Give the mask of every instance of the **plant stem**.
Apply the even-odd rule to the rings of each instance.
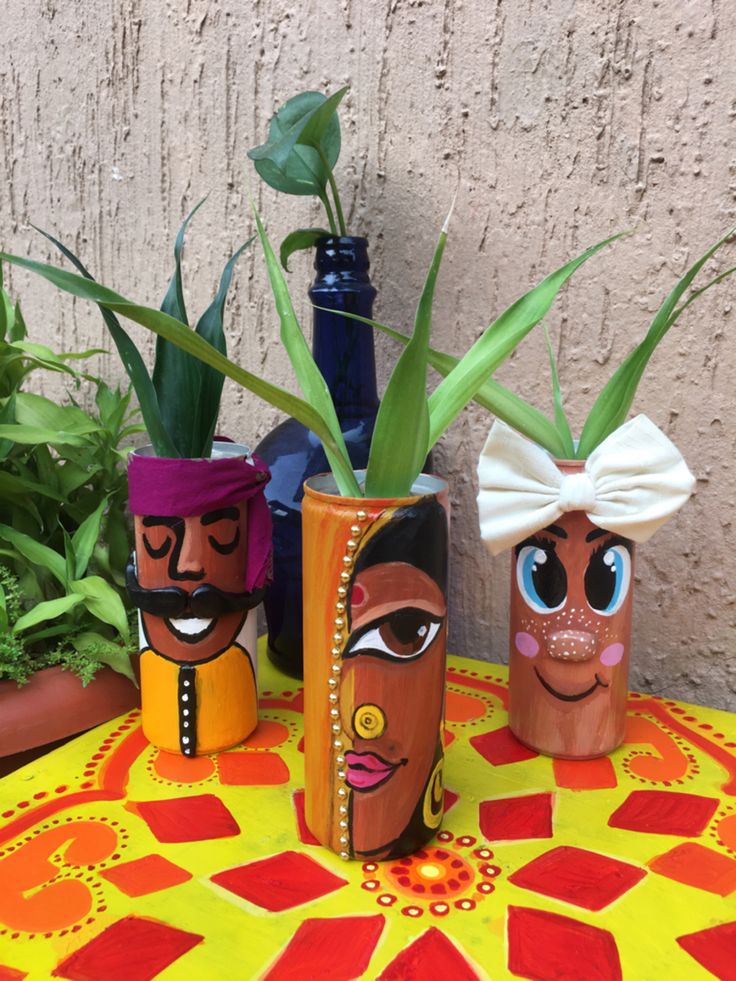
[[[340,234],[344,236],[347,235],[346,227],[339,194],[333,173],[321,146],[317,146],[318,153],[323,166],[327,174],[330,187],[332,191],[340,229]]]
[[[330,228],[330,230],[333,235],[337,235],[338,233],[333,211],[326,193],[323,195],[319,195],[325,207]]]

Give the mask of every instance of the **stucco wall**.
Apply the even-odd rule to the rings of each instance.
[[[337,172],[353,232],[370,235],[380,318],[408,325],[439,226],[458,181],[459,198],[436,306],[434,344],[462,352],[497,312],[564,259],[616,229],[634,229],[634,234],[591,262],[575,279],[550,316],[570,415],[578,429],[598,389],[643,331],[674,278],[736,218],[736,6],[723,0],[539,0],[456,2],[326,0],[237,2],[110,0],[11,0],[5,4],[0,55],[0,242],[18,252],[51,257],[29,221],[66,236],[102,281],[144,302],[160,302],[170,272],[172,239],[185,210],[206,191],[211,196],[191,227],[186,264],[191,309],[201,311],[228,251],[249,234],[248,183],[276,241],[290,228],[313,223],[319,212],[306,200],[280,198],[259,183],[245,159],[246,148],[261,140],[274,107],[301,88],[353,87],[342,109],[344,150]],[[660,346],[635,402],[675,439],[699,479],[696,498],[638,554],[633,683],[640,688],[736,708],[736,552],[734,454],[736,439],[734,281],[704,298]],[[490,560],[477,540],[474,466],[490,421],[482,410],[470,409],[441,442],[436,461],[454,486],[451,645],[458,654],[505,659],[508,559]],[[233,356],[273,380],[291,385],[259,254],[253,248],[241,260],[227,318]],[[11,274],[34,338],[71,349],[106,343],[98,313],[23,275]],[[541,333],[536,331],[499,375],[517,391],[549,409],[549,385]],[[254,442],[274,424],[278,414],[228,385],[224,412],[231,430]],[[309,260],[297,258],[291,280],[305,317]],[[396,352],[383,342],[379,346],[382,381]],[[96,366],[110,377],[120,377],[113,357]]]

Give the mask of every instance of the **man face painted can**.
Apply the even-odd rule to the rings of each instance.
[[[612,751],[624,740],[633,600],[634,544],[629,540],[595,526],[582,511],[570,511],[544,529],[521,542],[512,550],[509,676],[509,726],[519,740],[531,748],[554,757],[576,759],[594,758]],[[583,462],[557,463],[565,473],[581,471]]]
[[[136,547],[126,572],[129,593],[140,615],[142,720],[145,735],[159,748],[192,756],[228,748],[249,735],[257,723],[256,666],[256,613],[266,576],[270,544],[270,517],[262,492],[269,475],[266,467],[250,457],[244,447],[217,443],[212,459],[173,460],[157,458],[141,450],[132,455],[129,467],[130,507],[134,517]]]
[[[445,482],[423,474],[415,484],[413,496],[396,500],[350,499],[336,495],[332,478],[322,475],[306,481],[303,508],[305,614],[305,807],[308,826],[320,841],[346,858],[391,858],[409,854],[428,841],[440,826],[444,801],[442,733],[443,729],[447,615],[448,494]]]

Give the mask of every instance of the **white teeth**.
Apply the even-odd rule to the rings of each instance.
[[[182,618],[180,619],[172,619],[169,621],[175,630],[183,634],[194,636],[207,630],[213,619],[195,618]]]

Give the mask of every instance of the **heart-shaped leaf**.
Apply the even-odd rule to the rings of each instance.
[[[321,228],[303,228],[295,231],[286,236],[280,247],[280,260],[283,268],[288,272],[288,258],[296,251],[310,249],[322,238],[329,237],[331,233]]]

